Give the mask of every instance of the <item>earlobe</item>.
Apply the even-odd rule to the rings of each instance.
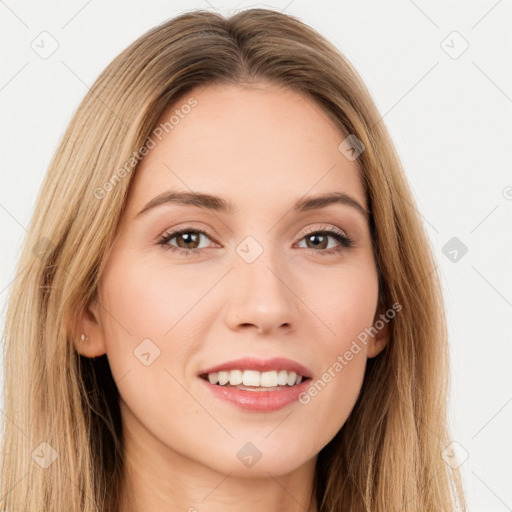
[[[386,347],[389,342],[390,336],[390,329],[389,320],[386,316],[385,320],[382,319],[381,310],[376,315],[374,320],[373,327],[379,331],[373,336],[370,339],[367,346],[367,357],[372,358],[376,356]]]
[[[103,329],[101,323],[101,318],[99,313],[100,307],[99,302],[95,299],[80,316],[75,331],[73,342],[78,353],[86,357],[94,358],[102,355],[106,353],[106,347]]]

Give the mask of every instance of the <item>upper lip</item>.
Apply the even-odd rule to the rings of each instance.
[[[245,357],[225,362],[217,365],[200,371],[199,375],[207,374],[221,371],[225,371],[238,369],[243,370],[256,370],[262,372],[266,371],[281,370],[293,371],[295,373],[307,378],[311,378],[312,374],[309,369],[297,362],[287,358],[278,357],[267,359],[260,359],[253,357]]]

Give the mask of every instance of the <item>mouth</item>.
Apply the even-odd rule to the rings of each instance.
[[[208,392],[218,399],[247,412],[256,413],[269,413],[294,404],[300,401],[300,396],[307,391],[311,383],[312,378],[287,370],[277,370],[263,371],[234,369],[214,372],[202,373],[199,376]]]
[[[272,391],[289,388],[297,386],[306,381],[311,380],[311,378],[292,371],[284,370],[273,370],[261,372],[256,370],[250,370],[234,369],[230,370],[199,374],[199,377],[213,385],[228,388],[234,388],[249,391]]]

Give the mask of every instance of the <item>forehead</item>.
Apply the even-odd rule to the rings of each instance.
[[[247,206],[264,207],[270,203],[288,203],[304,196],[337,191],[348,193],[366,208],[366,200],[356,161],[350,161],[337,148],[345,137],[328,114],[310,97],[294,90],[273,84],[262,82],[251,84],[214,84],[195,88],[168,107],[161,116],[155,127],[160,129],[158,136],[150,135],[155,144],[137,166],[129,197],[128,210],[140,209],[151,199],[169,189],[202,192],[231,199],[241,207]]]

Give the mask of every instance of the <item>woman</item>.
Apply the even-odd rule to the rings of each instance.
[[[139,38],[110,64],[89,91],[67,129],[44,181],[10,298],[5,333],[6,387],[1,510],[132,511],[154,510],[383,511],[465,509],[459,473],[444,461],[450,442],[446,423],[447,339],[443,303],[434,260],[393,143],[362,80],[346,59],[317,33],[293,17],[266,9],[251,9],[227,18],[207,11],[193,11],[166,22]]]

